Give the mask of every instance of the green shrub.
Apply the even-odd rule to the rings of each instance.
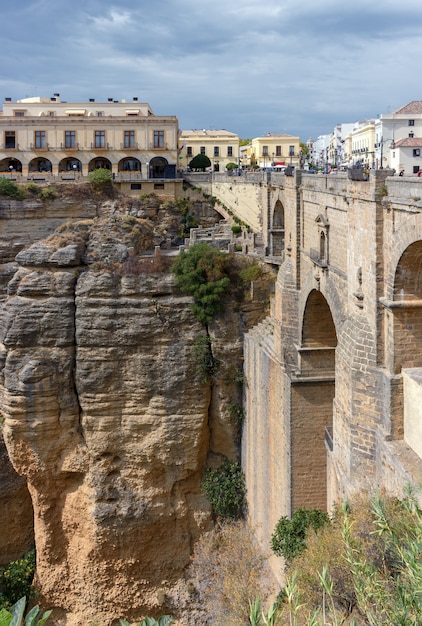
[[[271,547],[274,553],[278,556],[283,556],[288,562],[299,555],[306,547],[305,535],[309,528],[316,530],[331,522],[327,513],[316,509],[297,509],[294,513],[291,519],[285,516],[281,517],[276,526],[271,539]]]
[[[0,569],[0,606],[7,607],[17,602],[22,596],[33,597],[34,593],[32,585],[36,564],[36,560],[35,549],[32,549],[19,559],[15,561],[10,562],[8,566]]]
[[[112,180],[112,174],[110,170],[106,168],[97,168],[88,174],[88,178],[92,184],[96,188],[101,188],[110,187]]]
[[[219,311],[223,311],[223,298],[231,284],[227,273],[228,269],[228,257],[218,249],[212,247],[206,243],[199,243],[180,253],[172,267],[172,271],[176,277],[176,281],[180,289],[194,298],[194,303],[192,307],[192,311],[199,321],[207,325]]]
[[[194,343],[193,350],[197,374],[201,377],[202,382],[208,382],[215,373],[218,368],[218,363],[213,355],[211,347],[212,341],[209,335],[206,334],[197,336]]]
[[[246,492],[244,475],[240,465],[237,461],[232,461],[226,460],[218,469],[207,468],[205,476],[201,486],[204,493],[208,498],[216,515],[220,517],[234,519],[238,519],[243,516],[246,500]]]
[[[262,276],[262,267],[257,263],[250,263],[242,268],[239,273],[240,278],[245,285],[249,285],[249,283],[258,279]]]
[[[16,199],[23,199],[25,196],[25,192],[15,183],[5,178],[0,178],[0,195],[10,197]]]
[[[231,170],[238,169],[238,164],[233,162],[230,162],[226,164],[225,168],[230,171]]]
[[[52,186],[50,187],[46,187],[42,188],[39,194],[39,198],[45,201],[51,200],[57,197],[58,193],[57,188],[56,188]]]
[[[241,230],[242,230],[240,225],[233,225],[231,228],[232,232],[235,234],[237,234],[241,232]]]

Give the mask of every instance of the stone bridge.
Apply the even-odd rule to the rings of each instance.
[[[262,239],[264,258],[280,265],[270,316],[245,337],[245,421],[242,446],[243,465],[246,476],[250,518],[265,549],[278,519],[300,507],[330,509],[334,502],[357,491],[381,488],[402,496],[404,484],[422,485],[422,178],[395,178],[389,170],[372,171],[367,181],[351,180],[348,173],[326,176],[297,172],[293,177],[271,173],[233,177],[214,176],[210,193],[257,232]]]

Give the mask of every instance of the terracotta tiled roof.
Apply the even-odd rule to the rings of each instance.
[[[395,142],[395,147],[422,147],[422,138],[404,138]]]
[[[395,113],[398,114],[422,114],[422,100],[417,100],[409,103],[401,108],[396,110]]]

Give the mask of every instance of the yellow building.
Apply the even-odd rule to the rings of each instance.
[[[59,93],[50,98],[33,97],[16,101],[6,98],[0,116],[0,173],[6,171],[27,177],[43,175],[65,179],[72,173],[75,177],[86,176],[89,172],[99,168],[108,168],[117,180],[175,179],[177,166],[178,119],[174,116],[155,116],[148,103],[141,103],[135,98],[130,102],[110,99],[106,102],[94,102],[70,103],[61,101]]]
[[[262,168],[278,166],[286,166],[290,165],[298,167],[300,164],[300,137],[283,134],[268,133],[266,136],[254,138],[251,143],[250,165],[257,165]]]
[[[367,166],[371,168],[375,167],[375,122],[372,120],[366,122],[362,122],[356,125],[356,127],[351,134],[352,161],[353,165],[359,164]]]
[[[199,154],[205,155],[210,159],[211,167],[214,171],[224,171],[228,163],[234,163],[239,165],[239,138],[237,134],[224,130],[181,130],[179,136],[179,168],[186,169],[193,158]]]

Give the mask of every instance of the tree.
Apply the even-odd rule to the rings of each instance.
[[[93,186],[98,189],[102,189],[110,186],[112,181],[112,174],[110,170],[105,168],[98,168],[89,173],[88,177]]]
[[[191,247],[186,251],[181,252],[173,265],[172,270],[176,277],[176,281],[181,290],[194,297],[194,303],[192,307],[192,311],[199,321],[207,325],[219,311],[223,310],[223,297],[226,293],[230,285],[230,280],[228,276],[228,259],[227,255],[205,243],[200,243]]]
[[[202,154],[198,154],[190,161],[189,166],[191,169],[196,170],[200,170],[205,171],[206,168],[211,167],[211,162],[210,160],[207,156]]]

